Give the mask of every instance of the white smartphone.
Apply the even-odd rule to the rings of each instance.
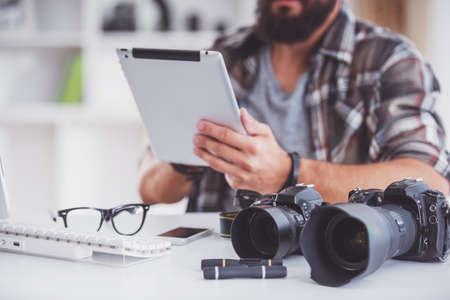
[[[206,236],[212,233],[212,230],[207,228],[202,228],[180,227],[176,228],[158,235],[157,237],[171,242],[174,245],[184,245],[190,242]]]

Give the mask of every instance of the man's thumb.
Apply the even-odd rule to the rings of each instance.
[[[246,129],[247,133],[251,135],[261,135],[265,134],[266,127],[265,124],[259,122],[252,117],[245,108],[241,108],[240,110],[241,114],[241,119],[245,129]]]

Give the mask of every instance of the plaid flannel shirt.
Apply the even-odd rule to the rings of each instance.
[[[362,164],[385,161],[403,157],[417,158],[431,165],[440,173],[450,180],[450,157],[445,148],[445,134],[443,126],[435,110],[435,104],[440,95],[440,87],[430,67],[419,52],[403,37],[384,28],[375,26],[366,22],[358,21],[347,7],[343,6],[336,19],[327,31],[315,50],[310,62],[309,79],[303,100],[309,112],[314,159],[343,164]],[[237,100],[244,99],[252,88],[258,71],[258,55],[263,43],[255,34],[252,28],[245,28],[232,35],[219,38],[212,48],[223,54]],[[189,211],[231,209],[232,196],[223,175],[208,169],[202,177],[195,183],[188,208]]]

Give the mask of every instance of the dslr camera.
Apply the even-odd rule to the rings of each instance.
[[[253,192],[240,190],[237,192],[236,199],[240,203],[246,203],[250,206],[242,210],[236,215],[231,227],[231,236],[232,244],[237,254],[243,258],[283,258],[291,254],[300,252],[300,235],[303,228],[310,217],[311,211],[317,207],[322,205],[323,201],[320,194],[315,190],[313,185],[298,184],[287,188],[278,193],[274,194],[263,195]]]
[[[365,276],[374,272],[388,259],[392,258],[419,261],[446,261],[450,251],[450,219],[449,206],[443,194],[439,191],[430,189],[429,185],[419,179],[412,179],[408,178],[393,183],[387,187],[385,191],[373,189],[367,190],[357,189],[349,193],[349,203],[319,207],[312,211],[310,219],[303,231],[301,239],[302,251],[311,268],[311,278],[322,285],[331,286],[340,286],[347,283],[353,279]]]

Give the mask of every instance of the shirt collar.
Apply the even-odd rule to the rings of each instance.
[[[223,52],[227,66],[238,86],[248,89],[252,86],[258,68],[257,55],[262,47],[265,43],[258,38],[252,27],[243,28],[233,35],[218,40],[217,49]],[[335,20],[325,34],[319,45],[316,54],[318,54],[336,59],[347,64],[351,64],[353,57],[353,52],[355,45],[355,32],[356,22],[353,14],[346,4],[343,4]],[[238,91],[242,89],[234,88]]]
[[[318,53],[331,57],[349,64],[352,62],[354,46],[355,46],[355,17],[351,10],[347,6],[346,4],[343,4],[341,9],[333,23],[324,35],[321,45],[319,46]]]

